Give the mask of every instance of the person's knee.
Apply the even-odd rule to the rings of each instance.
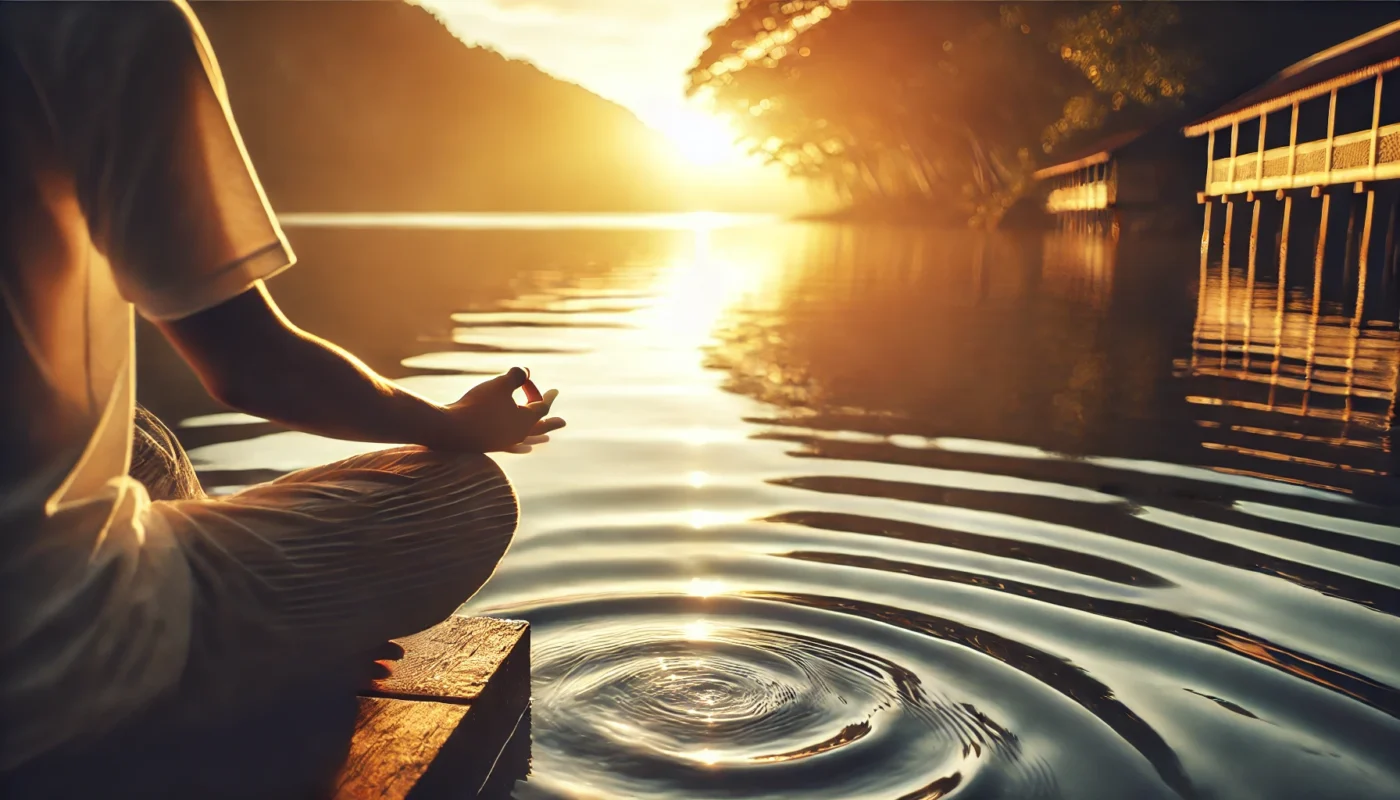
[[[495,530],[504,531],[507,542],[514,533],[519,521],[519,504],[514,488],[505,472],[492,457],[482,454],[463,454],[453,456],[452,467],[457,474],[456,481],[468,504],[476,509],[478,518]]]
[[[427,462],[418,477],[425,489],[451,508],[443,510],[452,524],[461,526],[463,552],[468,553],[479,563],[490,562],[492,570],[505,554],[512,540],[519,521],[519,505],[514,489],[503,469],[489,456],[482,454],[455,454],[421,451],[416,455]]]

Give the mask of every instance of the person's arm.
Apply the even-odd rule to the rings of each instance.
[[[261,282],[293,264],[295,258],[262,189],[235,124],[218,64],[197,20],[185,4],[137,3],[133,4],[63,4],[47,22],[64,30],[64,47],[31,65],[53,88],[48,103],[64,153],[72,167],[79,201],[95,242],[110,263],[117,290],[144,316],[162,329],[216,397],[237,408],[303,430],[341,438],[477,451],[505,449],[562,423],[541,421],[549,403],[517,406],[510,395],[523,379],[517,371],[482,385],[456,403],[440,407],[393,385],[341,350],[290,325],[266,294]]]
[[[544,419],[555,394],[549,393],[542,402],[518,406],[511,395],[527,378],[519,367],[478,386],[457,402],[444,407],[414,394],[381,377],[349,353],[292,325],[259,282],[252,288],[212,308],[178,319],[155,323],[194,369],[211,396],[236,409],[311,433],[361,441],[420,444],[432,448],[483,452],[508,449],[529,437],[563,427],[562,419]]]

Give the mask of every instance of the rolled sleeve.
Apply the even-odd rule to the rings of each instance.
[[[295,259],[255,173],[232,116],[223,80],[210,45],[192,11],[183,3],[79,4],[70,21],[66,58],[51,65],[54,124],[72,163],[77,192],[95,242],[110,262],[119,290],[145,317],[164,320],[180,318],[221,303],[293,264]]]

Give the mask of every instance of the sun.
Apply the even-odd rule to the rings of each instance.
[[[737,143],[738,135],[726,119],[693,107],[686,106],[662,115],[656,121],[656,125],[671,142],[686,161],[694,166],[709,167],[744,164],[747,155],[741,145]]]

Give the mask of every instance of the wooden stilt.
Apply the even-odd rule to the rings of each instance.
[[[1311,385],[1315,367],[1315,351],[1320,308],[1322,279],[1330,208],[1330,193],[1324,191],[1321,195],[1322,202],[1318,237],[1314,263],[1314,278],[1308,340],[1305,356],[1305,375],[1301,411],[1306,414],[1309,404]]]
[[[1345,426],[1350,423],[1353,407],[1353,390],[1356,367],[1356,357],[1359,346],[1360,334],[1365,299],[1372,217],[1374,208],[1374,189],[1367,192],[1358,261],[1358,288],[1355,309],[1349,325],[1348,355],[1346,359],[1345,378],[1346,393],[1344,401],[1343,421]],[[1348,433],[1344,426],[1343,437]]]
[[[1395,234],[1397,211],[1400,206],[1400,194],[1394,194],[1391,199],[1390,210],[1386,227],[1386,234],[1384,248],[1385,271],[1391,275],[1395,274],[1397,261],[1396,257]]]
[[[1196,369],[1203,322],[1206,306],[1206,298],[1208,282],[1208,256],[1210,241],[1211,220],[1213,203],[1208,197],[1204,202],[1203,226],[1200,244],[1200,254],[1198,284],[1198,309],[1193,329],[1192,360],[1192,369]]]
[[[1242,368],[1247,372],[1250,367],[1251,342],[1254,296],[1261,202],[1258,198],[1253,203],[1251,226],[1248,253],[1244,321],[1242,361]]]
[[[1357,204],[1354,198],[1348,198],[1348,216],[1347,227],[1344,241],[1343,270],[1342,289],[1344,296],[1351,280],[1352,257],[1354,241]]]
[[[1370,245],[1375,199],[1375,190],[1368,190],[1366,197],[1358,260],[1358,289],[1354,315],[1355,321],[1360,322],[1363,314],[1369,265]]]
[[[1275,338],[1268,405],[1271,410],[1274,406],[1281,360],[1284,315],[1286,304],[1287,268],[1288,248],[1291,216],[1292,196],[1285,194],[1283,200],[1283,215],[1281,223],[1278,263],[1277,289],[1274,338]]]
[[[1227,199],[1225,203],[1225,215],[1222,256],[1220,271],[1220,368],[1224,368],[1228,360],[1230,299],[1229,294],[1230,277],[1229,273],[1232,241],[1232,225],[1234,202]]]

